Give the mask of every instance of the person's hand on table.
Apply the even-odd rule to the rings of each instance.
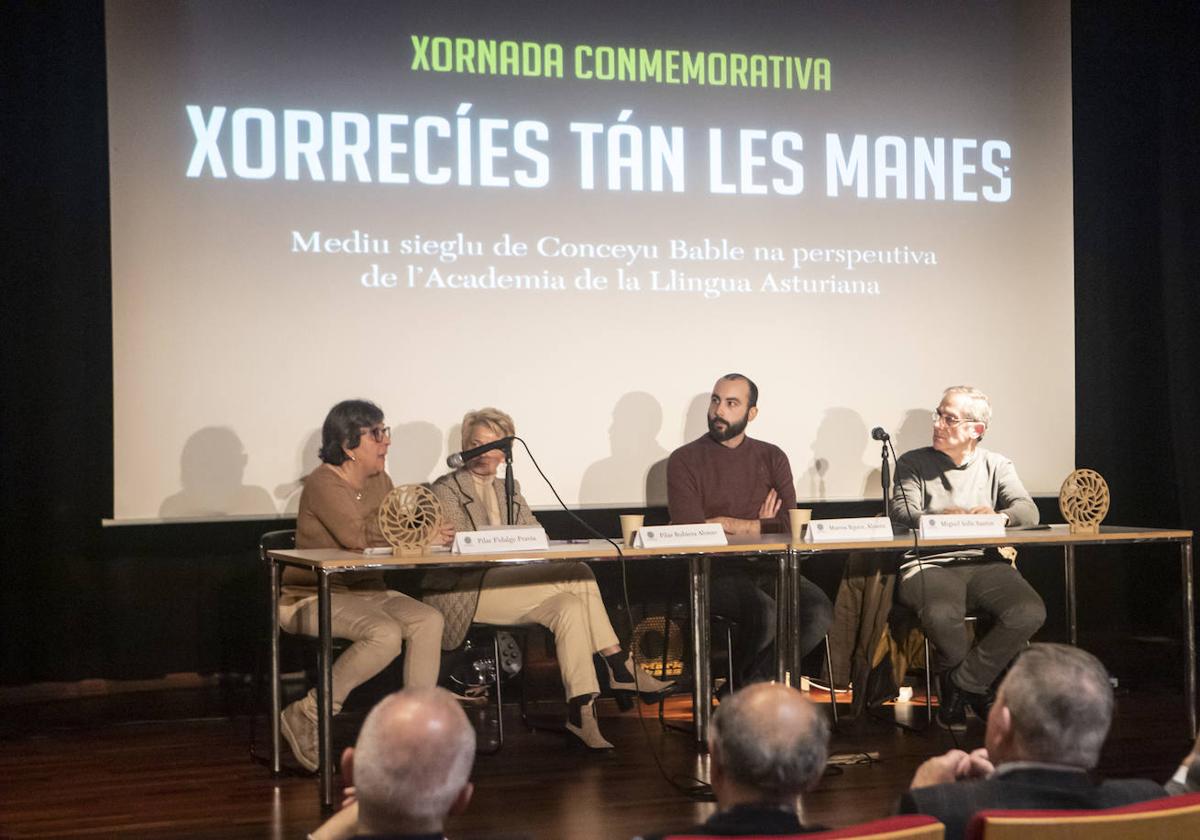
[[[721,525],[726,534],[731,535],[737,535],[756,534],[760,532],[758,519],[749,520],[726,516],[710,517],[705,522],[712,523],[716,523]]]
[[[437,534],[435,534],[431,540],[431,545],[450,546],[453,542],[456,531],[452,526],[441,526]]]

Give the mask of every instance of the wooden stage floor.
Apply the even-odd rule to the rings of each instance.
[[[321,820],[314,777],[293,775],[275,779],[249,756],[249,719],[212,717],[213,703],[191,692],[177,692],[6,707],[0,738],[0,838],[44,837],[301,838]],[[706,817],[716,806],[681,793],[660,774],[650,749],[657,752],[665,773],[682,786],[706,774],[706,759],[693,749],[690,735],[661,731],[653,706],[644,707],[644,728],[635,712],[619,713],[610,701],[601,701],[603,731],[617,746],[615,753],[595,755],[568,746],[557,732],[525,731],[514,706],[508,713],[508,740],[500,755],[478,757],[474,777],[477,792],[468,813],[450,823],[447,834],[455,838],[629,838],[646,831],[685,827]],[[887,815],[921,760],[955,746],[949,734],[934,728],[919,733],[905,732],[888,723],[870,720],[844,727],[833,738],[833,752],[877,752],[880,760],[835,768],[804,801],[807,819],[836,827]],[[1167,779],[1189,747],[1181,695],[1165,692],[1118,696],[1118,715],[1101,764],[1104,775]],[[691,702],[679,696],[668,703],[668,718],[685,723]],[[958,740],[968,750],[982,743],[982,725],[972,718],[970,730]],[[915,703],[895,707],[900,715],[923,719],[923,707]],[[157,720],[166,708],[175,719]],[[260,750],[266,738],[259,720]]]

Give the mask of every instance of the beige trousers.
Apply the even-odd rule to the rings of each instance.
[[[404,642],[408,642],[403,675],[405,688],[436,686],[440,667],[443,617],[437,610],[400,592],[388,590],[365,591],[341,590],[330,593],[332,636],[355,642],[335,660],[332,670],[333,685],[332,700],[335,713],[340,710],[349,693],[383,669],[400,653]],[[313,598],[304,602],[291,614],[281,618],[280,626],[289,633],[318,636],[318,601]],[[315,702],[315,688],[309,692],[309,703]]]
[[[539,566],[518,566],[489,570],[484,577],[474,618],[475,622],[489,624],[537,623],[548,628],[554,635],[557,655],[567,698],[600,693],[592,658],[595,652],[619,645],[591,569],[583,563],[553,563]]]

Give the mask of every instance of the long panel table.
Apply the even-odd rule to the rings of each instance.
[[[705,743],[712,707],[710,686],[709,573],[714,559],[760,555],[776,559],[778,602],[786,604],[791,579],[792,553],[786,534],[757,537],[730,537],[728,546],[643,549],[619,548],[604,540],[552,544],[551,551],[456,555],[442,549],[431,549],[419,555],[368,555],[336,549],[278,550],[269,552],[270,573],[270,640],[272,715],[272,770],[279,774],[281,749],[279,725],[280,706],[278,605],[282,567],[291,566],[316,572],[319,622],[318,736],[321,801],[326,806],[333,805],[332,762],[332,638],[330,614],[330,581],[335,575],[362,570],[403,570],[445,568],[480,568],[576,561],[611,561],[623,556],[637,563],[655,559],[686,558],[689,563],[689,595],[693,639],[692,664],[694,677],[693,700],[696,740]],[[777,637],[789,639],[790,611],[783,607],[777,611]],[[779,679],[784,678],[785,654],[791,646],[783,645],[778,658]]]
[[[324,805],[333,804],[332,767],[332,642],[329,599],[331,578],[339,574],[365,569],[396,570],[455,567],[484,567],[578,561],[611,561],[623,557],[640,562],[673,558],[687,558],[692,637],[693,703],[696,742],[706,742],[712,709],[710,685],[709,578],[712,562],[750,555],[768,556],[777,563],[777,676],[781,681],[800,672],[801,653],[796,645],[800,617],[797,613],[800,573],[805,562],[850,552],[902,552],[913,548],[911,535],[887,541],[790,544],[788,535],[766,535],[759,537],[731,537],[728,546],[640,549],[618,548],[604,540],[553,544],[548,552],[455,555],[436,549],[410,556],[369,555],[333,549],[271,551],[270,599],[272,714],[272,766],[275,773],[281,771],[278,603],[282,567],[291,566],[316,571],[319,620],[318,732],[321,798]],[[1067,622],[1071,644],[1077,643],[1075,576],[1076,546],[1164,542],[1178,544],[1180,552],[1185,659],[1184,678],[1189,727],[1193,738],[1197,731],[1195,638],[1191,531],[1105,526],[1096,534],[1071,534],[1065,525],[1039,530],[1009,530],[1002,538],[920,541],[921,551],[1009,545],[1063,547]]]

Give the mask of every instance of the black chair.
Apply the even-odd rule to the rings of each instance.
[[[709,627],[718,632],[724,631],[725,643],[726,679],[730,693],[736,689],[736,666],[733,650],[733,640],[739,625],[732,619],[719,614],[711,614]],[[831,650],[828,633],[823,640],[827,671],[830,676],[829,692],[831,713],[833,725],[837,726],[839,717],[833,671]],[[664,636],[662,648],[661,673],[665,673],[667,668],[667,657],[670,646],[670,631],[673,621],[675,604],[668,604],[664,618],[663,629]],[[665,720],[664,715],[665,697],[660,696],[658,704],[658,718],[662,728],[671,728]]]
[[[723,616],[713,614],[710,619],[710,627],[725,637],[725,646],[726,680],[731,692],[735,687],[735,659],[733,655],[733,636],[737,629],[737,623]],[[670,650],[671,628],[674,624],[674,612],[676,604],[667,604],[663,622],[663,638],[659,674],[665,676],[668,671],[668,657]],[[665,694],[659,697],[657,714],[660,725],[663,729],[674,728],[666,722],[664,715]]]
[[[492,694],[494,701],[493,706],[497,729],[497,741],[494,749],[479,749],[480,754],[492,755],[498,753],[504,745],[505,733],[503,717],[503,684],[506,667],[511,657],[506,655],[501,645],[500,634],[507,633],[515,640],[519,650],[520,666],[515,675],[520,682],[520,709],[522,721],[529,730],[537,729],[529,718],[526,686],[524,681],[529,632],[537,630],[549,631],[541,625],[533,624],[500,625],[496,624],[472,623],[468,631],[467,644],[473,644],[482,638],[482,645],[491,647],[491,683],[494,687]]]
[[[916,612],[906,605],[896,601],[892,608],[892,614],[889,618],[889,624],[916,628],[920,630],[922,634],[924,661],[923,673],[925,685],[925,694],[926,726],[932,725],[934,720],[933,697],[933,680],[932,655],[935,648],[921,626]],[[964,624],[969,624],[978,627],[978,622],[988,617],[977,613],[967,613],[964,617]]]

